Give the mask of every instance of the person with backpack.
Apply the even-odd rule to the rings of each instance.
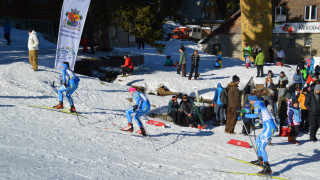
[[[134,118],[140,129],[136,132],[144,136],[147,136],[146,132],[140,119],[139,118],[149,111],[151,106],[149,101],[145,94],[137,90],[138,89],[134,87],[130,87],[129,90],[130,93],[133,98],[134,103],[133,107],[126,110],[126,115],[128,122],[128,126],[121,129],[124,131],[134,132],[133,131],[133,127],[131,114],[135,113]]]
[[[61,64],[62,80],[63,84],[59,90],[58,89],[59,99],[59,104],[53,107],[57,109],[62,109],[64,108],[63,103],[63,92],[66,92],[66,97],[68,98],[71,108],[70,107],[70,112],[76,112],[75,106],[74,105],[73,100],[71,96],[75,91],[78,87],[79,81],[80,81],[79,77],[75,75],[73,71],[70,69],[69,68],[69,62],[64,62]]]
[[[238,87],[238,85],[240,82],[240,78],[236,75],[235,74],[232,78],[232,82],[228,84],[227,89],[226,87],[227,95],[227,120],[225,128],[225,133],[232,134],[236,134],[234,131],[235,126],[237,122],[237,118],[238,110],[241,106],[240,103],[240,95]]]
[[[214,125],[222,125],[223,123],[223,114],[224,110],[223,112],[224,105],[221,100],[220,97],[220,96],[224,89],[223,88],[221,85],[221,83],[218,83],[217,86],[217,91],[216,89],[215,94],[213,99],[212,104],[214,108],[215,118],[216,116]]]

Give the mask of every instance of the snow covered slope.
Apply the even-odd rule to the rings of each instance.
[[[213,70],[212,63],[214,56],[202,54],[200,68],[201,77],[199,81],[191,80],[176,75],[174,68],[162,67],[165,55],[157,55],[155,51],[148,47],[140,52],[145,53],[145,65],[137,68],[136,73],[120,82],[101,84],[98,79],[79,75],[81,79],[77,94],[73,95],[77,110],[85,117],[79,117],[80,122],[85,126],[80,125],[75,115],[31,107],[26,105],[52,106],[58,103],[57,92],[58,87],[51,87],[52,80],[58,78],[59,72],[53,70],[56,46],[42,39],[39,54],[39,71],[34,73],[28,61],[27,40],[28,36],[26,31],[12,30],[12,46],[7,46],[2,38],[0,42],[0,173],[0,179],[175,179],[265,179],[265,177],[260,177],[221,173],[213,170],[235,171],[255,173],[261,169],[228,159],[224,156],[229,156],[249,161],[256,159],[253,149],[242,148],[226,144],[231,138],[250,142],[248,137],[240,135],[228,135],[224,133],[224,127],[210,127],[206,130],[201,130],[177,126],[167,122],[169,128],[161,128],[149,125],[145,126],[148,132],[153,139],[134,136],[118,130],[112,123],[122,126],[126,126],[125,110],[132,105],[124,98],[129,98],[128,87],[133,84],[147,84],[151,90],[156,87],[159,83],[163,83],[173,91],[192,93],[194,87],[198,87],[200,94],[209,98],[213,98],[213,90],[217,83],[221,81],[224,86],[230,81],[233,74],[239,75],[242,80],[241,85],[245,84],[245,80],[256,73],[255,69],[245,69],[242,62],[231,58],[224,58],[224,68],[219,70]],[[319,164],[320,156],[319,143],[308,143],[308,135],[297,137],[301,144],[297,145],[289,144],[286,138],[275,136],[273,140],[274,146],[268,146],[267,149],[272,169],[280,173],[280,177],[295,179],[319,179]],[[152,105],[152,110],[166,107],[170,97],[160,97],[148,95]],[[178,48],[182,42],[167,42],[167,49],[165,53],[172,55],[173,59],[178,60]],[[191,54],[193,49],[196,45],[184,42],[187,48],[187,54]],[[240,133],[242,123],[238,121],[235,132]],[[265,67],[265,71],[270,68],[278,75],[277,67]],[[291,68],[284,68],[289,74]],[[66,99],[64,104],[69,108]],[[143,123],[147,121],[142,117]],[[262,130],[258,129],[256,134]]]

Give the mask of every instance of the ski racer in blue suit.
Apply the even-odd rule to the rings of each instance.
[[[133,127],[131,114],[134,113],[135,113],[134,118],[140,129],[138,132],[140,134],[144,136],[146,136],[146,133],[142,123],[139,117],[146,113],[150,110],[150,103],[147,97],[141,92],[137,91],[138,90],[134,87],[132,87],[128,89],[133,98],[133,100],[135,103],[135,105],[131,108],[126,110],[126,114],[128,122],[128,126],[124,128],[121,129],[124,131],[128,131],[132,132],[133,131]]]
[[[66,92],[66,96],[68,99],[71,107],[70,112],[76,112],[74,105],[73,100],[71,96],[78,87],[78,84],[80,80],[78,76],[75,75],[73,71],[69,69],[69,63],[67,62],[65,62],[61,64],[61,65],[62,78],[63,84],[58,91],[59,99],[59,103],[56,107],[55,105],[54,108],[59,109],[63,109],[63,92]]]
[[[258,161],[252,161],[251,163],[258,165],[263,165],[263,170],[258,174],[269,174],[273,173],[268,162],[268,157],[265,148],[275,131],[276,131],[277,127],[271,114],[268,110],[264,103],[260,100],[257,99],[259,98],[255,95],[249,95],[248,99],[250,103],[250,104],[254,106],[254,113],[256,114],[247,114],[246,117],[253,118],[253,116],[258,117],[263,121],[263,130],[262,132],[256,140],[256,145],[258,157]]]

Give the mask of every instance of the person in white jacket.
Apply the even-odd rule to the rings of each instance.
[[[38,49],[39,41],[37,35],[37,33],[32,29],[34,28],[28,28],[29,37],[28,40],[29,57],[29,61],[32,66],[33,70],[36,71],[38,70]]]

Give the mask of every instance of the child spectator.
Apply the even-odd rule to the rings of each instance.
[[[278,105],[278,109],[277,116],[279,117],[280,121],[279,131],[279,135],[282,136],[283,132],[282,133],[282,128],[284,125],[286,121],[288,114],[287,116],[288,104],[289,100],[290,102],[291,96],[288,92],[286,95],[286,97],[282,96],[279,98]]]
[[[243,136],[244,135],[249,135],[250,133],[250,126],[252,122],[250,118],[246,118],[245,115],[246,114],[251,114],[251,109],[250,109],[251,107],[249,102],[247,102],[244,106],[244,107],[245,108],[241,109],[241,113],[242,119],[244,123],[242,131]]]
[[[172,61],[171,56],[167,56],[166,59],[164,66],[173,66],[173,59]]]
[[[271,71],[273,70],[268,70],[268,75],[271,74],[272,79],[274,76],[273,72]]]
[[[223,110],[224,104],[221,102],[220,95],[223,90],[223,86],[222,88],[221,83],[218,83],[217,86],[217,90],[215,92],[214,98],[212,102],[213,108],[214,106],[214,111],[216,115],[215,121],[214,125],[222,125],[223,123]]]
[[[304,89],[303,87],[303,92],[299,94],[298,102],[300,103],[301,111],[301,122],[299,126],[300,131],[303,131],[304,133],[308,133],[309,129],[309,125],[308,114],[309,112],[306,106],[305,105],[306,96],[308,93],[308,89],[306,86]]]
[[[291,108],[290,107],[288,113],[288,117],[289,123],[288,121],[291,130],[289,135],[288,138],[288,142],[295,143],[300,143],[296,140],[298,133],[299,135],[299,125],[301,121],[301,112],[299,107],[299,103],[296,99],[296,101],[294,101]]]

